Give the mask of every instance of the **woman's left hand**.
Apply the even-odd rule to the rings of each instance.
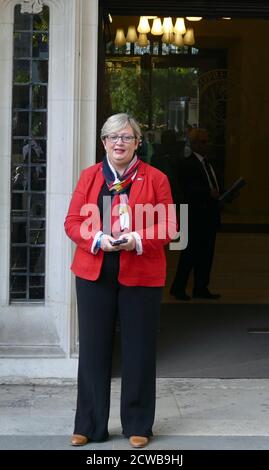
[[[134,237],[131,233],[125,233],[118,238],[121,239],[126,239],[128,240],[127,243],[125,243],[121,245],[119,245],[120,250],[132,251],[133,250],[136,248],[136,241]]]

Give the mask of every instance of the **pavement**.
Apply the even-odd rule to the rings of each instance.
[[[146,449],[183,450],[269,450],[269,379],[213,379],[157,378],[157,392],[156,415],[153,431],[154,435]],[[69,441],[73,428],[76,400],[76,384],[71,381],[62,382],[54,379],[48,381],[34,380],[26,385],[22,378],[21,383],[10,383],[6,381],[0,385],[0,450],[80,450],[69,445]],[[109,424],[110,439],[103,443],[90,443],[82,450],[130,450],[128,440],[122,436],[119,416],[120,404],[120,379],[114,378],[111,387],[111,408]]]

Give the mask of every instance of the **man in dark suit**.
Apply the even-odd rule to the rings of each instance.
[[[208,288],[215,247],[216,232],[220,224],[220,209],[218,200],[219,196],[219,186],[216,175],[211,164],[207,161],[206,157],[208,144],[208,132],[204,129],[192,129],[189,133],[190,145],[192,152],[190,156],[183,160],[181,171],[179,175],[184,201],[188,206],[189,221],[188,226],[188,245],[186,249],[181,252],[175,278],[172,285],[170,293],[179,300],[190,300],[190,296],[186,294],[186,288],[190,272],[193,268],[194,277],[193,296],[195,298],[218,299],[220,295],[211,293]]]

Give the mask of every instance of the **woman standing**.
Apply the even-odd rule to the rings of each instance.
[[[122,360],[121,407],[121,420],[123,432],[133,447],[144,447],[152,433],[155,410],[156,355],[156,333],[158,325],[162,293],[162,287],[165,283],[166,265],[164,246],[175,235],[176,225],[173,210],[167,208],[173,204],[168,180],[164,174],[138,159],[136,153],[141,137],[141,131],[136,121],[127,114],[122,113],[110,116],[102,127],[101,137],[106,153],[102,163],[95,164],[83,171],[74,192],[65,223],[66,233],[77,245],[71,269],[76,277],[79,332],[79,357],[77,406],[74,432],[70,444],[77,446],[86,444],[90,441],[102,441],[108,439],[108,426],[110,399],[112,350],[115,325],[117,314],[120,320]],[[162,208],[157,215],[153,208],[157,206]],[[145,203],[148,212],[145,216]]]

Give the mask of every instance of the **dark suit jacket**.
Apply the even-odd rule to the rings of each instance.
[[[203,165],[193,152],[188,158],[184,158],[181,165],[179,178],[180,180],[180,184],[183,196],[183,202],[188,204],[189,214],[189,223],[206,229],[206,225],[212,228],[217,228],[220,223],[220,209],[219,202],[212,198],[210,194],[211,190],[209,184]]]

